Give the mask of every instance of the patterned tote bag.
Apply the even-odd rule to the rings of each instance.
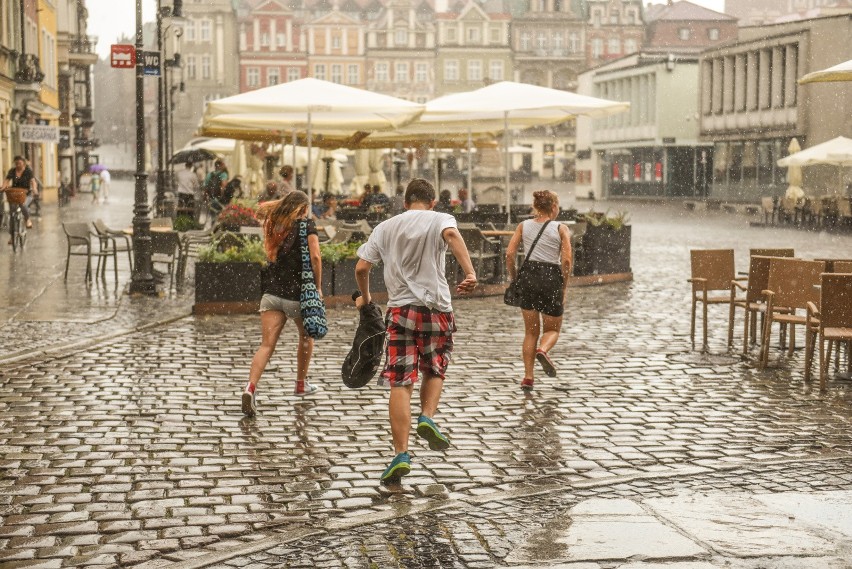
[[[299,237],[302,260],[302,271],[300,301],[300,309],[303,326],[308,336],[315,339],[321,339],[328,333],[328,328],[324,303],[320,296],[315,283],[315,279],[310,260],[307,237],[307,222],[303,220],[299,224]]]

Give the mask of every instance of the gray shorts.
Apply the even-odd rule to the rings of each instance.
[[[260,304],[259,313],[270,310],[282,312],[289,318],[294,319],[301,319],[300,310],[300,302],[286,299],[270,294],[263,294]]]

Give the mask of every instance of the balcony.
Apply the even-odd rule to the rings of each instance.
[[[15,75],[15,82],[20,85],[35,84],[39,83],[44,79],[45,75],[40,68],[40,64],[38,56],[31,54],[22,54],[18,57],[17,68]],[[38,85],[33,85],[33,88],[37,91],[39,87]]]
[[[69,55],[69,63],[81,66],[87,66],[96,64],[98,60],[98,56],[96,52],[96,38],[93,36],[77,36],[70,42]]]

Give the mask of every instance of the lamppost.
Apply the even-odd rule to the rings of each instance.
[[[157,49],[160,56],[160,74],[158,78],[158,112],[157,116],[158,130],[158,164],[156,190],[156,207],[158,215],[164,215],[164,207],[165,193],[170,187],[166,172],[169,148],[167,131],[168,131],[167,101],[168,95],[167,91],[168,87],[166,75],[168,63],[165,58],[166,52],[164,43],[165,33],[173,26],[176,19],[182,19],[182,0],[174,0],[172,7],[164,6],[158,1],[157,17],[156,21]],[[163,18],[169,18],[173,21],[163,30]],[[180,33],[175,34],[180,38]]]
[[[136,96],[135,106],[136,120],[136,162],[133,227],[133,248],[135,261],[130,286],[130,293],[155,295],[156,288],[151,269],[151,258],[152,252],[150,230],[150,208],[148,204],[147,185],[147,174],[145,170],[145,135],[144,112],[144,74],[142,0],[136,0]]]

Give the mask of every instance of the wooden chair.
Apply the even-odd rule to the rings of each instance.
[[[795,256],[793,248],[750,248],[750,256],[777,257],[782,257],[791,258]]]
[[[709,304],[729,304],[731,300],[730,291],[732,281],[739,280],[735,275],[734,256],[734,249],[722,250],[690,250],[691,266],[691,277],[687,281],[692,284],[691,305],[691,341],[694,349],[695,340],[696,305],[700,302],[703,306],[703,338],[702,349],[707,351],[707,336],[708,332],[707,309]],[[727,294],[720,296],[711,296],[707,293],[724,290]]]
[[[835,273],[852,273],[852,260],[845,260],[841,261],[836,259],[832,264],[830,272]]]
[[[778,214],[779,222],[783,221],[787,223],[794,224],[798,224],[798,214],[800,210],[797,206],[797,200],[790,198],[783,198],[780,200]]]
[[[765,196],[761,198],[761,209],[764,216],[764,225],[774,225],[775,221],[776,207],[775,202],[772,197]]]
[[[790,326],[790,334],[788,355],[792,355],[795,345],[795,325],[807,325],[807,314],[797,314],[796,309],[806,310],[808,302],[819,303],[819,292],[816,286],[820,284],[820,276],[825,270],[825,262],[771,257],[767,289],[762,292],[766,297],[765,319],[759,364],[760,370],[768,366],[768,355],[772,324],[776,322]],[[776,311],[774,307],[784,307],[790,310],[785,312]]]
[[[790,258],[794,257],[794,248],[751,248],[750,253],[750,264],[747,284],[732,280],[731,287],[731,305],[729,319],[728,346],[732,348],[735,308],[742,308],[744,312],[743,356],[747,355],[749,346],[756,342],[757,328],[757,314],[763,315],[766,307],[763,292],[768,286],[768,280],[770,257],[781,257]],[[737,291],[745,291],[745,297],[736,298]],[[763,320],[759,329],[763,330]]]
[[[852,345],[852,273],[826,273],[821,275],[820,300],[819,308],[812,302],[808,302],[808,325],[809,341],[807,346],[805,364],[805,380],[809,381],[816,336],[819,340],[820,354],[820,390],[826,390],[826,378],[831,357],[832,346],[837,346],[838,352],[840,344],[845,344],[847,349],[847,371],[852,371],[852,360],[849,356]]]
[[[92,231],[86,222],[74,222],[70,223],[61,223],[67,240],[67,252],[64,279],[67,280],[71,256],[84,256],[88,259],[85,276],[86,280],[92,280],[91,260],[93,256],[97,258],[96,272],[100,273],[105,280],[106,262],[109,256],[113,257],[115,277],[117,283],[118,278],[117,267],[117,256],[115,250],[111,251],[106,247],[105,241]]]

